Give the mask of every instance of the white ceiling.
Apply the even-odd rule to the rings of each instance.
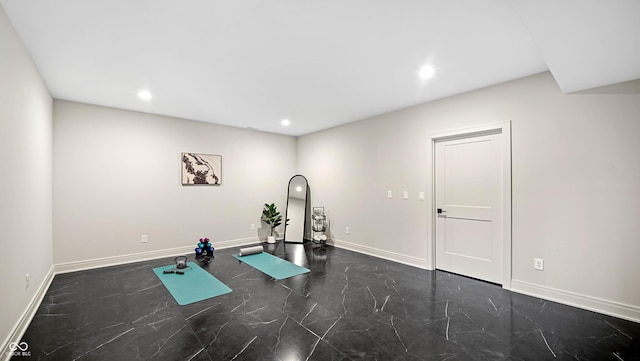
[[[640,78],[640,0],[402,0],[133,0],[0,0],[55,99],[56,98],[292,135],[305,134],[390,111],[550,70],[563,92],[573,92]],[[437,74],[427,81],[418,79],[417,74],[423,64],[432,64]],[[151,101],[143,101],[135,94],[145,88],[153,94]],[[279,125],[283,118],[291,119],[289,128]]]

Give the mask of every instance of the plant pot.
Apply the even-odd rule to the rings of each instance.
[[[267,238],[267,242],[270,244],[276,243],[275,237],[273,236],[268,236]]]

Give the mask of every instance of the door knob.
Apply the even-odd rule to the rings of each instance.
[[[446,213],[446,211],[440,208],[437,208],[437,213],[439,214]]]

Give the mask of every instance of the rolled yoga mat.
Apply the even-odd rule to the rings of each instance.
[[[241,248],[239,254],[239,256],[245,256],[254,254],[261,253],[264,251],[262,246],[258,245],[260,246],[256,246],[245,248]]]

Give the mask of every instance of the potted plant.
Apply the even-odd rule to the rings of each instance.
[[[270,236],[268,236],[268,243],[275,243],[274,231],[276,227],[282,224],[282,216],[278,210],[277,212],[277,208],[274,203],[270,204],[265,204],[262,214],[261,220],[265,223],[270,226],[271,230],[270,232]],[[288,219],[285,221],[288,222]]]

